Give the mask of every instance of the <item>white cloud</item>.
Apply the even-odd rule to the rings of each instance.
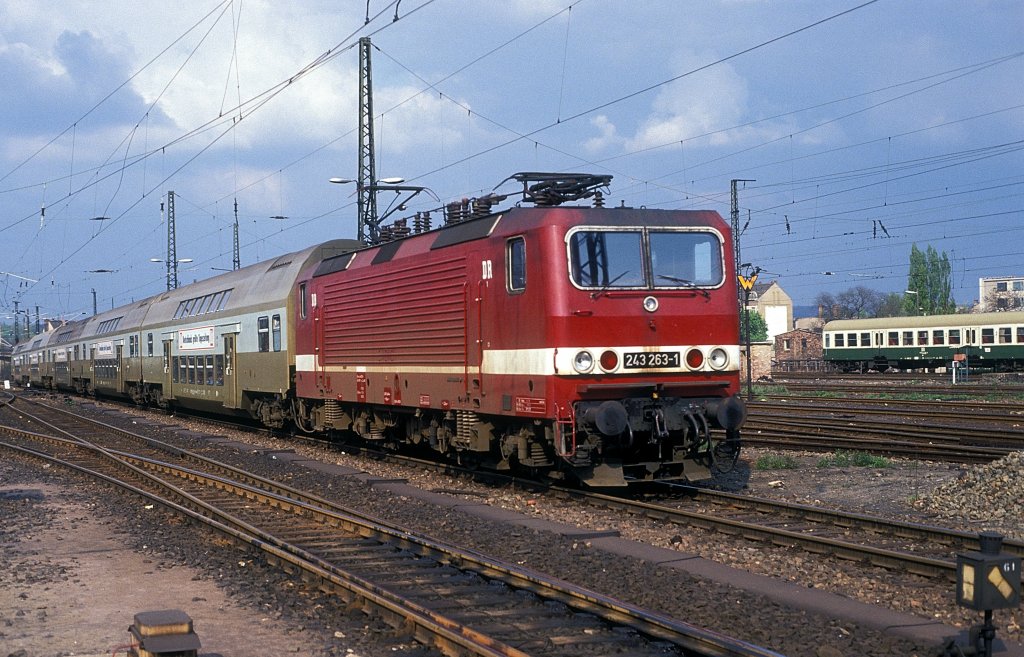
[[[596,128],[599,134],[586,140],[583,145],[587,152],[592,154],[606,151],[615,148],[620,147],[625,143],[625,139],[619,136],[615,125],[609,120],[607,116],[602,114],[595,117],[590,120],[590,124]]]
[[[742,135],[738,131],[720,132],[722,129],[739,124],[746,118],[748,99],[747,83],[729,64],[721,64],[667,85],[659,92],[653,101],[650,114],[639,125],[634,135],[625,144],[626,150],[638,150],[690,139],[711,133],[708,138],[712,145],[723,145],[733,142]],[[715,58],[714,54],[690,56],[676,68],[682,73]]]

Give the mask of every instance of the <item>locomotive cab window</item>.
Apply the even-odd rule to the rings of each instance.
[[[516,293],[524,291],[526,287],[526,261],[525,239],[521,237],[517,237],[507,241],[506,252],[507,290],[510,293]]]
[[[570,232],[567,241],[571,281],[579,288],[624,288],[641,289],[662,288],[673,289],[699,287],[717,287],[723,282],[723,260],[721,239],[717,234],[706,231],[637,228],[612,230],[598,229],[576,229]]]
[[[706,232],[678,231],[649,231],[650,261],[654,287],[706,287],[720,285],[723,276],[722,268],[721,243],[715,235]]]

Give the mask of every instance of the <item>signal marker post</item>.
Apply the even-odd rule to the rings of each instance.
[[[743,305],[743,314],[746,352],[746,367],[747,391],[748,401],[752,401],[753,396],[752,387],[752,362],[750,325],[748,305],[750,293],[755,282],[756,282],[760,268],[755,268],[750,276],[737,275],[738,280],[743,291],[744,300]]]

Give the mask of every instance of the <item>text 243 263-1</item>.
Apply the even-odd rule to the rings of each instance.
[[[680,356],[679,352],[626,352],[624,356],[623,364],[625,368],[675,368],[680,366]]]

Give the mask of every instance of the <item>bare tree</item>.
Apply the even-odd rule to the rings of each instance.
[[[888,301],[887,297],[878,291],[862,286],[857,286],[841,292],[834,296],[829,293],[824,292],[817,295],[816,302],[821,310],[822,319],[826,321],[837,319],[870,318],[879,316],[884,304]]]

